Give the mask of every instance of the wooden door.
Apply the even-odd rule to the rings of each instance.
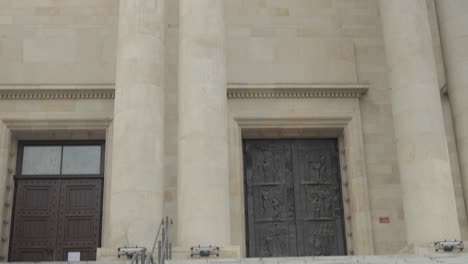
[[[10,261],[54,261],[54,249],[56,246],[57,224],[57,219],[59,204],[59,197],[60,187],[57,180],[22,180],[17,183],[15,208],[14,213],[14,219],[10,255]]]
[[[68,252],[80,252],[80,260],[87,261],[96,259],[96,249],[99,245],[101,224],[102,179],[60,179],[42,180],[18,180],[18,188],[16,192],[16,200],[10,261],[67,261]]]
[[[244,140],[244,164],[246,180],[246,204],[248,243],[248,256],[253,257],[302,256],[335,255],[346,255],[343,222],[343,213],[337,144],[336,140],[320,139],[322,140]]]
[[[103,142],[75,142],[57,142],[52,143],[36,142],[20,142],[17,169],[18,173],[15,177],[15,198],[10,247],[9,261],[67,261],[69,252],[79,253],[81,261],[96,260],[96,250],[100,245],[103,174]]]
[[[60,204],[58,218],[58,225],[56,255],[56,260],[67,260],[68,252],[80,252],[80,260],[87,261],[96,259],[96,249],[99,245],[101,229],[101,211],[102,179],[61,179]]]

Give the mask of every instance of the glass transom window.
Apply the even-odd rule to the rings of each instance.
[[[102,148],[102,144],[87,144],[79,145],[75,144],[71,145],[31,145],[25,144],[23,148],[23,154],[21,168],[21,175],[101,175]]]

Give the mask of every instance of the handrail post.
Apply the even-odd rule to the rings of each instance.
[[[165,227],[166,227],[165,244],[165,259],[169,259],[167,258],[169,254],[168,255],[169,251],[168,253],[169,248],[168,246],[169,238],[168,240],[169,234],[169,220],[167,216],[166,215],[165,224],[166,222]]]
[[[158,241],[158,263],[156,264],[160,264],[160,259],[162,247],[162,245],[161,241]]]
[[[165,260],[168,260],[172,258],[172,245],[169,239],[169,227],[172,223],[172,219],[167,216],[162,219],[157,232],[151,251],[148,255],[141,256],[142,260],[142,264],[164,264]],[[157,263],[155,263],[154,253],[156,248],[157,245]],[[132,264],[139,261],[136,259],[132,259]]]
[[[160,261],[159,264],[164,264],[165,254],[165,252],[166,248],[165,250],[166,233],[166,226],[164,225],[162,229],[161,237],[162,245],[162,249],[160,257]]]

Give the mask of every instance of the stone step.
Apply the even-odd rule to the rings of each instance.
[[[462,253],[460,254],[443,254],[422,256],[410,255],[375,256],[341,256],[319,257],[298,257],[276,258],[252,258],[230,259],[220,259],[214,258],[204,259],[174,260],[166,261],[166,264],[468,264],[468,253]],[[79,264],[130,264],[130,261],[125,261],[97,261],[65,262],[39,262],[46,264],[62,264],[66,263]],[[38,262],[20,262],[23,264],[36,263]],[[2,264],[8,262],[0,262]]]
[[[342,256],[320,257],[301,257],[279,258],[254,258],[232,259],[210,259],[176,260],[167,261],[167,264],[427,264],[468,264],[468,253],[464,253],[460,254],[445,254],[421,256],[410,255],[406,256],[401,255],[389,256]]]

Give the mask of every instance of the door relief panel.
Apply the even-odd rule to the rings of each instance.
[[[262,141],[261,143],[253,145],[246,145],[246,163],[250,165],[246,167],[246,174],[248,198],[248,214],[253,216],[249,218],[249,241],[254,242],[249,244],[249,250],[259,256],[269,257],[278,256],[288,256],[292,254],[296,254],[296,233],[294,221],[294,196],[292,180],[291,146],[287,144],[279,144],[272,141]]]
[[[244,163],[246,179],[246,187],[248,243],[249,256],[256,257],[293,256],[345,255],[345,246],[343,222],[343,210],[336,140],[327,140],[244,140]]]

